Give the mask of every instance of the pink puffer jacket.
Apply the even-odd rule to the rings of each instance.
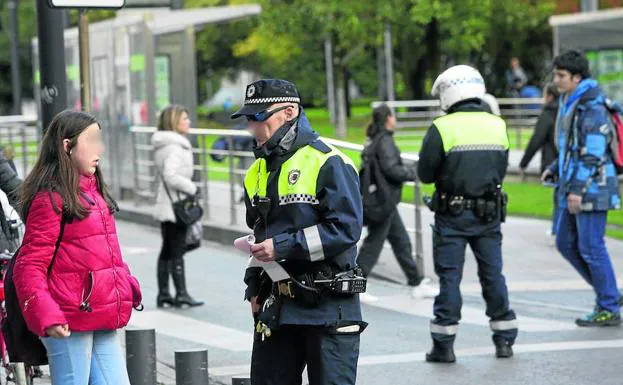
[[[41,191],[33,201],[28,215],[24,239],[15,264],[13,278],[23,315],[29,328],[37,335],[44,336],[46,328],[59,324],[68,324],[70,331],[114,330],[126,326],[131,316],[132,308],[140,305],[142,297],[137,279],[131,275],[127,265],[123,262],[117,236],[114,218],[103,198],[97,190],[95,177],[82,177],[80,181],[83,205],[91,210],[89,215],[82,220],[69,221],[65,224],[64,233],[50,275],[48,271],[60,230],[61,214],[55,211],[52,204],[52,198],[59,209],[63,206],[59,195]]]

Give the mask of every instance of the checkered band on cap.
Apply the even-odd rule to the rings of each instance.
[[[278,103],[291,102],[300,104],[300,98],[298,97],[270,97],[268,98],[246,99],[244,103],[246,105],[261,104],[265,104],[272,103],[270,104]]]

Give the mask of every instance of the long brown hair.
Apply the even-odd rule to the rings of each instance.
[[[366,129],[366,135],[370,138],[374,137],[376,134],[385,129],[388,118],[393,115],[391,110],[386,104],[382,104],[373,109],[372,116],[372,121],[368,125]]]
[[[178,105],[170,105],[164,109],[161,113],[159,118],[158,127],[157,127],[159,131],[178,131],[178,126],[181,120],[184,112],[189,116],[189,111],[185,107]]]
[[[26,219],[32,203],[37,193],[44,191],[57,193],[62,197],[64,214],[74,218],[82,219],[87,216],[89,211],[80,201],[80,173],[74,166],[68,151],[75,146],[81,133],[93,124],[99,124],[95,117],[89,114],[78,111],[66,110],[55,116],[44,134],[38,158],[32,170],[24,181],[20,190],[20,201],[22,218]],[[95,174],[98,190],[106,202],[111,211],[115,211],[118,207],[110,195],[98,165]],[[66,152],[63,142],[66,138],[70,141]]]

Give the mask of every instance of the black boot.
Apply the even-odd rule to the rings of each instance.
[[[192,298],[188,293],[186,289],[186,285],[184,264],[184,260],[181,258],[172,261],[172,275],[174,284],[177,292],[174,302],[174,306],[181,307],[185,305],[191,307],[201,306],[205,303],[202,301],[197,301]]]
[[[159,257],[157,267],[158,292],[157,301],[157,307],[160,308],[167,306],[173,306],[173,299],[169,291],[169,284],[170,264],[168,260],[164,260]]]
[[[426,361],[433,363],[452,363],[456,362],[456,358],[453,349],[453,343],[447,343],[443,344],[433,341],[433,347],[431,352],[426,354]]]
[[[496,357],[499,358],[509,358],[513,356],[513,352],[511,344],[505,341],[495,342],[496,352]]]

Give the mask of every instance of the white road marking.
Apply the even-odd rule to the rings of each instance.
[[[599,340],[597,341],[577,341],[557,342],[534,344],[518,344],[513,347],[515,353],[519,354],[562,351],[569,351],[601,349],[623,348],[623,340]],[[390,364],[412,363],[425,361],[425,352],[413,352],[409,353],[369,356],[360,357],[358,366],[366,366]],[[210,374],[214,376],[250,375],[250,365],[237,365],[232,366],[213,367],[209,369]],[[455,354],[459,358],[482,356],[489,355],[494,356],[494,348],[490,344],[489,346],[461,349],[455,350]]]
[[[134,312],[130,324],[131,327],[143,328],[154,328],[158,334],[159,334],[200,344],[232,351],[241,352],[250,351],[252,345],[253,337],[252,333],[244,332],[234,329],[206,322],[160,310],[151,311]]]
[[[425,317],[432,318],[433,299],[426,299],[414,300],[405,295],[396,295],[379,297],[379,300],[366,305],[375,307],[421,317]],[[519,327],[520,331],[533,332],[545,332],[569,330],[573,330],[578,328],[570,322],[564,322],[542,318],[531,317],[518,315]],[[486,317],[484,309],[467,306],[463,306],[461,313],[462,315],[461,324],[468,324],[489,327],[489,319]]]

